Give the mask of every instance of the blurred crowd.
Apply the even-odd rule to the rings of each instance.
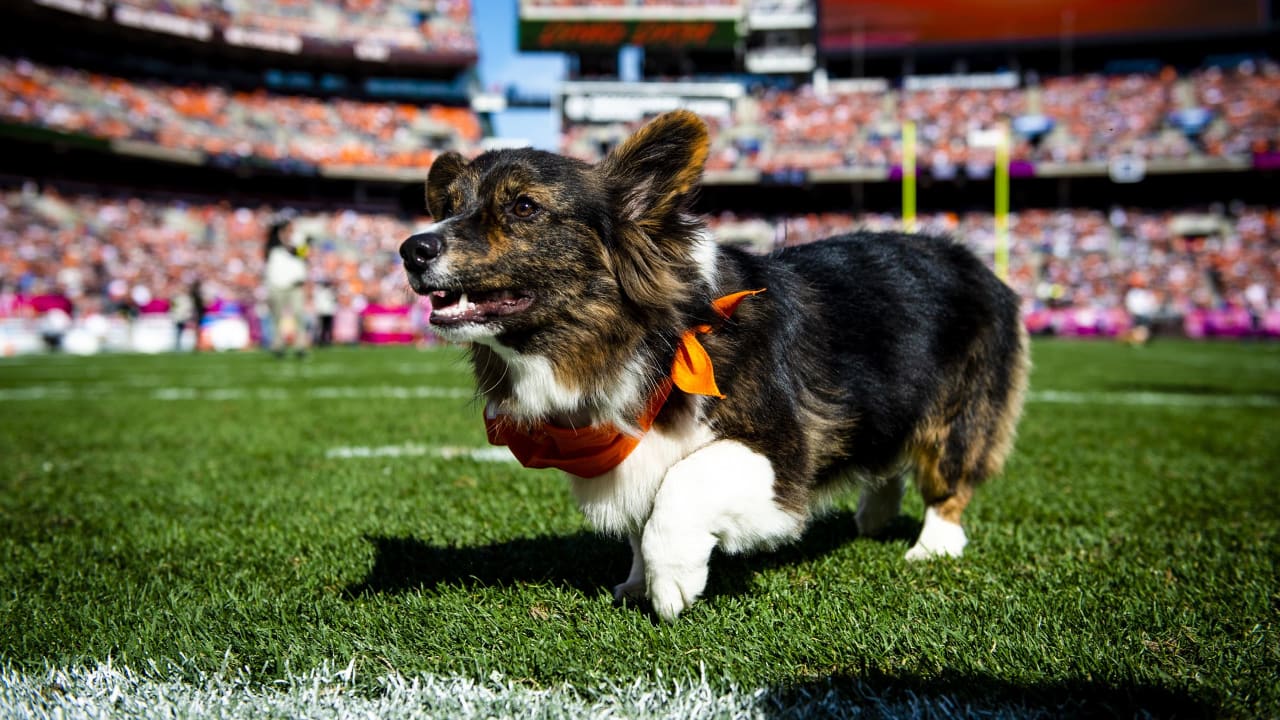
[[[60,297],[77,313],[136,314],[167,311],[174,299],[189,294],[197,282],[206,308],[233,303],[252,315],[266,315],[263,281],[266,260],[265,239],[280,209],[268,207],[234,207],[225,203],[150,202],[139,199],[70,195],[30,187],[0,195],[0,317],[32,309],[22,298]],[[397,251],[401,241],[427,221],[345,211],[302,214],[293,224],[307,243],[308,285],[332,288],[338,305],[358,312],[369,304],[406,305],[413,298],[403,278]]]
[[[0,121],[16,122],[109,139],[143,141],[174,149],[199,151],[215,156],[258,159],[283,165],[299,162],[322,166],[428,167],[440,149],[470,150],[481,138],[479,120],[469,108],[396,104],[272,94],[265,92],[234,92],[215,86],[183,86],[131,81],[72,69],[46,66],[23,60],[0,58]]]
[[[1240,308],[1259,315],[1280,309],[1280,208],[1236,206],[1199,212],[1155,212],[1116,208],[1108,212],[1092,210],[1028,210],[1010,214],[1008,283],[1021,295],[1026,312],[1039,308],[1125,308],[1127,295],[1136,287],[1151,295],[1157,316],[1177,318],[1197,310]],[[798,244],[857,229],[901,230],[903,221],[897,215],[822,213],[780,218],[742,218],[728,213],[712,218],[712,227],[720,240],[765,249]],[[993,265],[997,242],[994,217],[989,213],[943,213],[917,217],[917,230],[957,237]]]
[[[121,4],[208,21],[218,26],[233,26],[265,31],[284,32],[336,42],[375,42],[394,47],[423,51],[475,51],[476,45],[469,0],[121,0]]]
[[[57,297],[78,313],[135,313],[160,311],[199,281],[205,304],[235,303],[252,313],[263,313],[264,238],[278,208],[235,207],[226,203],[161,202],[57,193],[30,187],[0,194],[0,317],[32,309],[22,298]],[[1161,316],[1177,317],[1199,309],[1234,307],[1257,313],[1280,310],[1280,209],[1236,206],[1199,212],[1157,213],[1117,208],[1107,212],[1087,210],[1028,210],[1011,215],[1009,283],[1022,295],[1027,311],[1040,307],[1122,308],[1133,287],[1149,293]],[[348,211],[304,213],[293,223],[308,245],[308,285],[332,289],[338,307],[358,312],[367,305],[406,306],[416,302],[404,279],[397,251],[401,241],[430,221]],[[900,229],[900,218],[884,214],[812,214],[781,218],[739,217],[727,213],[709,219],[720,242],[744,245],[766,252],[857,228]],[[958,237],[991,263],[997,242],[991,214],[931,214],[919,218],[919,228]]]
[[[820,90],[809,84],[793,90],[759,89],[738,105],[733,119],[713,134],[711,169],[752,168],[771,173],[791,169],[889,168],[902,163],[902,124],[910,119],[917,125],[917,164],[937,177],[988,171],[995,159],[990,137],[1006,123],[1012,125],[1011,159],[1029,162],[1104,162],[1121,154],[1145,160],[1183,160],[1199,157],[1247,157],[1254,153],[1280,153],[1280,64],[1270,61],[1245,61],[1231,68],[1213,67],[1182,75],[1169,68],[1153,74],[1085,75],[1028,80],[1017,88],[967,89],[950,87],[882,92]],[[570,124],[564,129],[563,152],[590,161],[635,129],[635,125],[619,124]]]
[[[937,178],[988,174],[995,159],[991,136],[1007,123],[1013,127],[1011,157],[1016,162],[1103,162],[1120,155],[1146,161],[1249,156],[1256,153],[1280,153],[1280,65],[1271,61],[1248,61],[1231,68],[1213,67],[1182,76],[1170,69],[1155,74],[1089,75],[1034,80],[1018,88],[893,90],[887,92],[821,91],[810,84],[793,90],[759,89],[739,102],[731,119],[711,119],[713,146],[707,165],[712,170],[748,168],[770,173],[796,170],[889,169],[902,163],[904,120],[917,124],[917,165]],[[427,168],[441,149],[479,152],[480,121],[469,108],[331,100],[257,92],[233,92],[214,86],[180,86],[129,80],[0,57],[0,120],[111,139],[139,140],[174,149],[200,151],[216,157],[253,158],[282,165],[359,166]],[[569,124],[563,129],[562,152],[592,161],[634,130],[637,124]]]
[[[521,0],[523,5],[533,7],[575,7],[579,8],[596,7],[686,7],[695,8],[709,6],[734,6],[742,4],[742,0]]]

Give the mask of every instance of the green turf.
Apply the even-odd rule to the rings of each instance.
[[[784,694],[828,687],[873,688],[887,696],[960,698],[967,702],[1010,702],[1046,712],[1255,716],[1280,715],[1280,501],[1280,346],[1163,342],[1139,350],[1111,344],[1039,342],[1034,349],[1033,395],[1007,472],[981,490],[967,515],[971,545],[963,561],[908,565],[902,558],[922,510],[911,495],[889,541],[855,539],[848,502],[814,527],[803,542],[768,555],[715,558],[708,597],[670,626],[612,602],[608,589],[627,574],[626,544],[590,534],[557,473],[431,454],[340,457],[328,451],[343,447],[483,447],[478,405],[456,392],[471,387],[459,350],[336,350],[300,363],[251,354],[152,357],[30,358],[0,362],[0,661],[30,670],[102,661],[142,667],[151,659],[181,660],[202,668],[246,667],[262,679],[353,660],[365,672],[436,673],[484,678],[495,672],[533,687],[696,677]]]

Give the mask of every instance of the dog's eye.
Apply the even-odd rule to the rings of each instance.
[[[522,219],[527,219],[531,218],[538,213],[541,209],[539,205],[527,197],[521,196],[516,199],[512,204],[510,208],[510,213],[516,217]]]

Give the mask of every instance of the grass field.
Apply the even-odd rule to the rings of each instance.
[[[1140,350],[1108,344],[1038,342],[1030,397],[1017,448],[1003,476],[983,487],[967,516],[971,544],[964,560],[907,565],[902,558],[923,513],[918,498],[910,497],[889,541],[854,538],[850,501],[819,522],[801,543],[767,555],[715,558],[708,597],[670,626],[612,600],[608,589],[628,573],[627,545],[590,534],[557,473],[522,469],[488,447],[459,350],[333,350],[299,363],[258,354],[23,358],[0,361],[0,716],[142,714],[231,717],[460,716],[999,716],[1119,715],[1276,717],[1280,710],[1280,345],[1161,342]]]

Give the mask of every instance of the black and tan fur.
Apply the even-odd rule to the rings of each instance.
[[[550,422],[567,427],[606,422],[628,429],[670,371],[676,341],[685,330],[709,322],[717,328],[704,338],[724,400],[673,392],[654,425],[653,452],[640,452],[604,480],[574,478],[574,490],[588,515],[606,531],[631,536],[637,560],[621,594],[647,594],[664,617],[672,618],[701,592],[706,572],[695,567],[702,550],[667,564],[663,553],[682,554],[686,545],[705,545],[707,533],[728,550],[774,545],[797,535],[820,500],[853,479],[870,481],[866,497],[881,495],[881,508],[859,513],[861,531],[876,532],[897,509],[892,485],[911,470],[931,514],[913,557],[960,553],[964,539],[958,523],[976,485],[999,471],[1012,445],[1027,378],[1028,350],[1016,296],[971,253],[949,239],[897,233],[845,235],[763,257],[712,244],[701,219],[688,211],[709,148],[705,125],[692,113],[674,112],[655,119],[596,166],[534,150],[491,151],[470,162],[450,153],[434,164],[427,183],[428,205],[438,224],[402,247],[411,287],[447,305],[460,292],[481,300],[473,311],[437,311],[432,321],[445,337],[468,342],[479,388],[490,404],[522,422]],[[667,509],[662,497],[709,497],[714,507],[735,484],[676,471],[704,466],[686,460],[713,450],[740,461],[771,487],[772,510],[753,504],[711,519]],[[761,287],[767,291],[744,301],[730,321],[720,323],[709,303],[720,295]],[[959,539],[930,548],[925,537],[939,518]],[[698,528],[684,536],[671,527],[687,514]]]

